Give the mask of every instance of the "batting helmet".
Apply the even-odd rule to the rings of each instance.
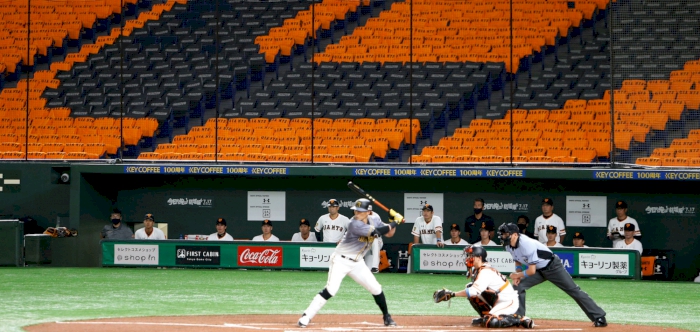
[[[371,203],[368,199],[362,198],[357,200],[356,200],[351,210],[355,210],[359,212],[366,212],[371,210],[370,206],[371,206],[370,202]]]

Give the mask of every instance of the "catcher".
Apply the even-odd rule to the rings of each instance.
[[[518,295],[506,278],[486,262],[487,252],[483,247],[477,247],[469,245],[463,250],[466,257],[467,275],[473,281],[466,285],[465,289],[456,293],[446,289],[436,291],[433,295],[434,302],[448,301],[453,297],[467,297],[475,310],[481,317],[473,319],[472,325],[478,325],[489,328],[497,328],[516,327],[533,328],[534,324],[530,318],[514,314],[519,306]]]

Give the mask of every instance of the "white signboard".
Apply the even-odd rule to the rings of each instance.
[[[261,221],[267,219],[273,221],[284,221],[286,218],[286,192],[282,191],[249,191],[247,201],[248,205],[247,214],[247,219],[251,221]]]
[[[404,210],[403,215],[406,219],[406,223],[414,223],[417,218],[422,216],[422,208],[427,204],[433,205],[434,215],[439,216],[444,222],[443,193],[404,193]]]
[[[579,275],[611,275],[618,276],[622,275],[624,276],[629,275],[629,254],[603,254],[595,253],[591,254],[587,253],[579,253]]]
[[[114,244],[114,264],[129,265],[159,265],[159,245],[122,244]]]
[[[461,272],[466,272],[467,268],[464,262],[466,258],[461,250],[442,250],[420,249],[420,256],[415,258],[420,260],[420,270],[440,271]],[[503,251],[487,251],[487,261],[496,269],[502,273],[510,273],[515,271],[515,265],[511,255]]]
[[[607,225],[606,215],[607,209],[607,196],[567,196],[566,213],[566,226],[577,227],[606,227]]]
[[[330,259],[335,249],[334,247],[300,247],[300,258],[299,263],[300,267],[304,267],[321,268],[328,269],[330,264]]]

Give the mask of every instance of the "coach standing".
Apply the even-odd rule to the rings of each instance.
[[[538,241],[525,236],[520,236],[518,227],[513,223],[500,225],[498,232],[506,251],[510,253],[516,265],[516,272],[509,274],[512,282],[518,292],[520,305],[516,314],[524,316],[526,309],[525,305],[526,291],[530,288],[548,280],[556,286],[572,297],[596,327],[607,327],[604,310],[598,306],[588,294],[580,289],[566,270],[558,257],[546,246]]]
[[[495,226],[494,223],[493,218],[483,213],[485,201],[481,198],[475,198],[473,206],[473,210],[474,214],[467,217],[465,221],[465,231],[467,234],[467,241],[471,244],[481,241],[480,234],[480,230],[484,222],[493,230]],[[492,231],[489,236],[490,240],[493,236],[493,232]]]

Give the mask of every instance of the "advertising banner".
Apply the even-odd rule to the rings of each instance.
[[[584,275],[609,275],[616,276],[629,274],[630,268],[630,256],[624,253],[618,254],[584,253],[578,253],[579,263],[579,274]]]
[[[443,198],[444,200],[443,193],[404,193],[404,212],[403,214],[406,220],[406,223],[414,223],[417,218],[422,216],[422,208],[427,204],[433,205],[434,215],[444,218]]]
[[[176,246],[176,264],[183,265],[220,265],[220,246],[195,246],[183,245],[181,246]]]
[[[247,207],[247,219],[250,221],[261,221],[267,219],[274,221],[284,221],[286,218],[286,192],[282,191],[248,191]]]
[[[265,267],[281,267],[283,263],[282,247],[251,246],[238,246],[238,266]]]
[[[607,227],[607,222],[606,214],[607,210],[607,197],[603,196],[567,196],[566,207],[566,227]]]
[[[336,249],[332,247],[300,247],[299,250],[300,256],[299,263],[300,267],[307,268],[315,268],[328,269],[330,264],[330,260],[331,256]]]
[[[128,244],[114,244],[114,264],[119,265],[159,265],[159,249],[158,245]]]

